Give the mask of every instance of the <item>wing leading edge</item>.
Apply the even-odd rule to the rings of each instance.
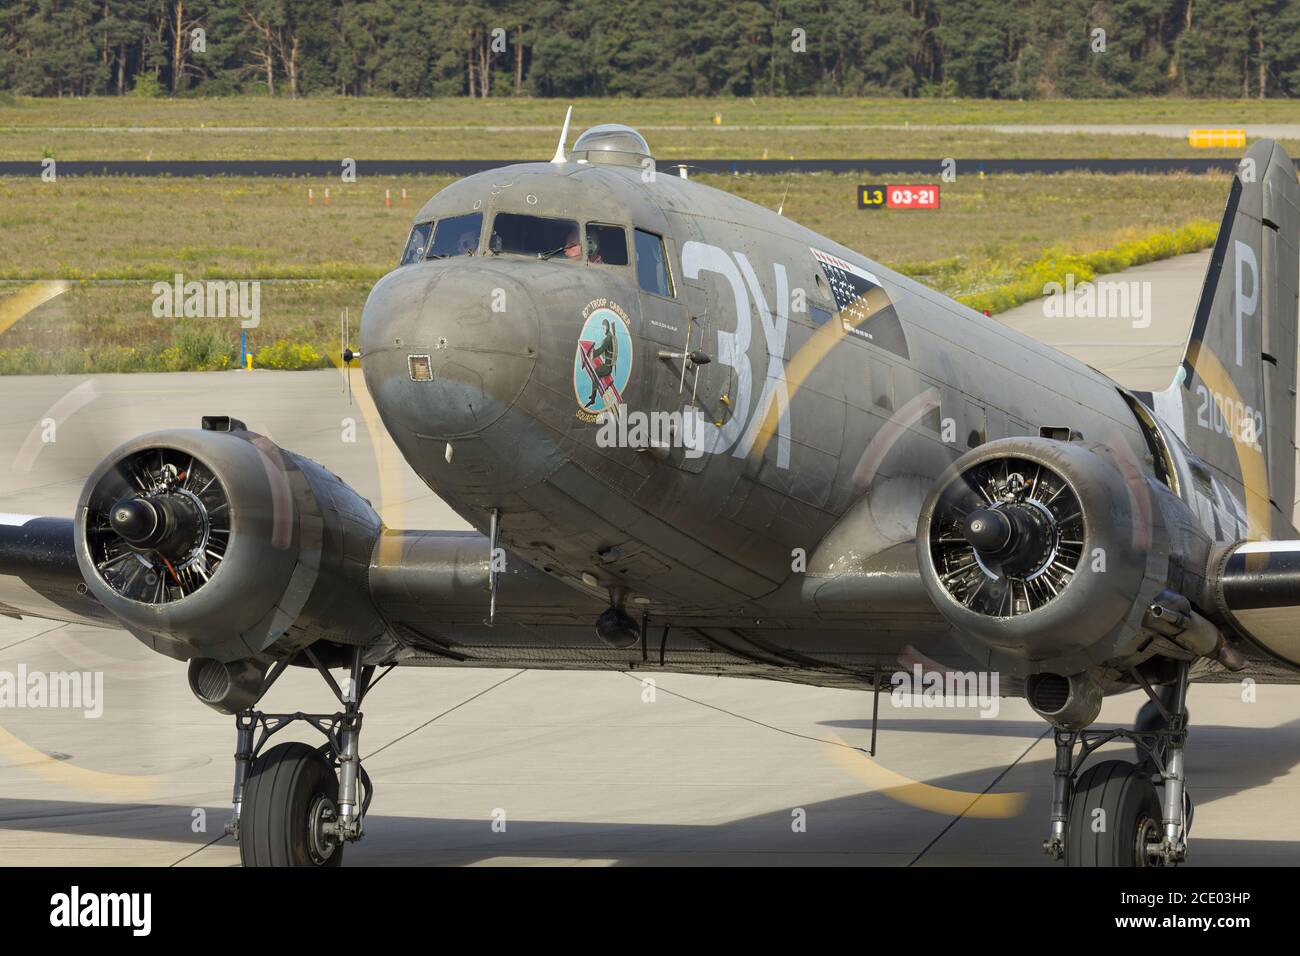
[[[85,588],[74,550],[74,524],[72,519],[8,514],[0,514],[0,614],[16,617],[30,617],[110,627],[119,626],[115,619]]]

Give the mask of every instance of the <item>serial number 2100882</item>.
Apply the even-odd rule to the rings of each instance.
[[[1264,429],[1263,412],[1234,399],[1210,390],[1203,384],[1197,384],[1196,389],[1200,400],[1197,411],[1197,425],[1220,434],[1229,435],[1235,441],[1250,445],[1256,450],[1262,450],[1259,441]]]

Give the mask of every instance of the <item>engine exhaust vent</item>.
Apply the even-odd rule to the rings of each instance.
[[[1069,699],[1070,687],[1068,678],[1055,674],[1041,674],[1031,676],[1027,683],[1027,696],[1030,704],[1036,712],[1044,714],[1056,714],[1064,708]]]
[[[233,715],[253,706],[260,698],[265,688],[265,667],[252,660],[244,660],[227,663],[205,658],[195,658],[190,661],[187,674],[191,690],[201,702],[222,714]]]
[[[1030,676],[1026,682],[1026,697],[1032,709],[1056,728],[1062,730],[1078,730],[1088,726],[1098,717],[1103,699],[1103,689],[1091,676],[1082,673],[1067,677],[1053,673],[1038,673]]]

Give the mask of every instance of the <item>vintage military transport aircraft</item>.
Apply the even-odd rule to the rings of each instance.
[[[1055,729],[1056,759],[1046,852],[1073,865],[1159,866],[1184,860],[1192,815],[1185,789],[1188,681],[1300,680],[1300,536],[1294,527],[1299,192],[1294,162],[1270,140],[1252,146],[1235,175],[1183,360],[1164,392],[1134,393],[1092,369],[771,211],[655,166],[645,139],[628,127],[590,128],[555,159],[478,173],[443,189],[418,212],[399,265],[372,288],[360,323],[360,367],[384,425],[414,471],[478,533],[391,529],[333,473],[222,416],[128,440],[88,476],[73,518],[6,516],[0,530],[0,612],[124,628],[158,652],[187,663],[196,697],[237,722],[233,833],[245,865],[336,865],[362,832],[374,790],[360,760],[361,705],[379,670],[395,666],[613,669],[721,674],[870,689],[917,662],[946,673],[994,672]],[[269,714],[255,707],[289,665],[315,667],[341,702],[334,714]],[[1137,690],[1149,697],[1133,729],[1092,729],[1104,695]],[[325,744],[267,743],[267,737],[298,719],[322,732]],[[1134,744],[1138,762],[1087,760],[1098,746],[1121,737]]]

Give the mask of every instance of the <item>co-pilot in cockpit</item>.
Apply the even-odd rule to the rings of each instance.
[[[417,223],[412,229],[399,265],[404,266],[426,259],[441,259],[456,256],[473,255],[477,252],[482,224],[482,213],[472,213],[429,222]]]
[[[560,258],[599,265],[626,266],[630,263],[626,227],[605,223],[587,222],[584,230],[577,220],[526,215],[502,212],[496,215],[489,234],[487,250],[491,255],[519,255],[542,259]],[[418,223],[413,227],[399,265],[404,266],[422,261],[477,254],[482,223],[482,213],[472,213],[429,222]]]

